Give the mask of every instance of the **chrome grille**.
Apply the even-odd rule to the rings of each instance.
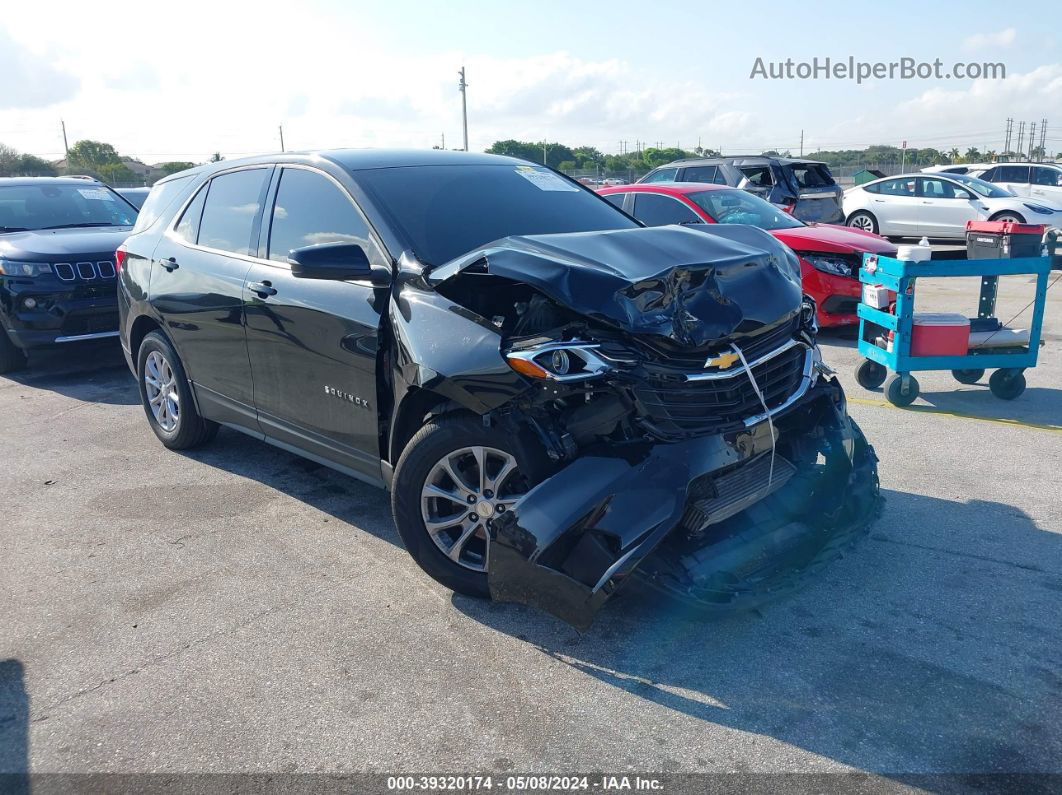
[[[116,272],[113,261],[107,260],[98,262],[87,261],[72,263],[62,262],[54,264],[54,271],[58,279],[65,282],[82,281],[94,281],[98,279],[115,279]]]

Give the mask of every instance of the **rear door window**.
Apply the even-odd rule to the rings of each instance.
[[[664,168],[650,174],[644,181],[646,183],[671,182],[675,181],[678,170],[677,168]]]
[[[715,183],[719,176],[719,168],[715,165],[709,166],[686,167],[683,171],[682,180],[688,182]]]
[[[621,209],[623,208],[624,199],[626,194],[622,193],[606,194],[603,197],[612,204]]]
[[[200,246],[243,255],[250,255],[257,247],[252,248],[252,233],[261,204],[263,191],[269,172],[265,167],[227,173],[214,178],[210,183],[199,231],[198,242]]]
[[[993,181],[997,182],[1012,183],[1020,183],[1022,184],[1030,182],[1030,167],[1026,166],[1017,166],[1008,165],[996,167]]]
[[[888,180],[879,184],[878,193],[885,195],[914,197],[916,195],[915,184],[915,179],[911,178]]]
[[[284,168],[273,209],[268,248],[268,259],[285,263],[291,250],[319,244],[345,242],[360,244],[369,253],[369,228],[344,191],[322,174],[302,169]]]
[[[835,184],[831,174],[826,166],[819,164],[795,164],[789,167],[800,188],[815,188],[830,187]]]
[[[677,199],[664,195],[649,193],[638,193],[635,197],[633,215],[648,226],[688,223],[698,223],[702,222],[695,212]]]

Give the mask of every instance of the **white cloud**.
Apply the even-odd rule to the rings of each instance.
[[[78,80],[72,75],[54,66],[50,56],[32,52],[0,27],[0,78],[3,82],[3,88],[0,92],[0,108],[35,108],[53,105],[74,95],[78,87]]]
[[[965,38],[963,42],[963,48],[968,51],[974,51],[995,48],[1003,48],[1010,47],[1016,39],[1016,29],[1012,27],[997,32],[989,33],[978,33]]]

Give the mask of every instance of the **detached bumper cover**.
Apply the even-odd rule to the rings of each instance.
[[[744,431],[699,438],[683,442],[604,450],[580,457],[532,490],[514,510],[499,517],[492,525],[488,581],[493,599],[535,605],[582,629],[590,625],[596,612],[681,522],[699,478],[771,450],[770,432],[766,422]],[[876,458],[844,412],[842,394],[833,381],[813,389],[801,411],[818,419],[808,422],[807,435],[828,436],[834,452],[830,480],[819,478],[792,515],[805,519],[806,532],[796,532],[792,541],[824,547],[832,538],[866,526],[873,515],[877,497]],[[666,584],[666,591],[697,593],[696,565],[689,572]],[[750,533],[746,551],[755,556],[764,534]],[[784,570],[792,563],[782,556],[775,562]],[[654,565],[649,567],[657,577],[665,567]],[[730,552],[743,543],[729,539]],[[707,546],[704,552],[710,562],[713,547]]]

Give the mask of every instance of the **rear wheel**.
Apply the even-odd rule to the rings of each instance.
[[[531,488],[548,475],[548,459],[538,443],[507,432],[495,426],[485,427],[479,417],[462,412],[430,420],[408,442],[396,466],[392,491],[392,507],[396,526],[408,552],[426,573],[450,589],[471,596],[489,598],[486,572],[490,553],[489,525],[495,517],[515,508]]]
[[[0,325],[0,374],[10,372],[24,368],[27,363],[26,355],[23,350],[15,345],[11,340],[5,329]]]
[[[847,226],[876,234],[878,233],[878,225],[876,220],[872,214],[866,211],[856,211],[847,220]]]
[[[982,369],[959,369],[951,371],[953,376],[958,382],[965,384],[976,384],[983,376],[986,370]]]
[[[1025,223],[1025,218],[1016,212],[1007,211],[1005,212],[998,213],[990,218],[989,220],[995,222]]]
[[[188,449],[196,447],[212,439],[217,434],[218,424],[201,417],[197,411],[181,361],[169,341],[160,332],[150,332],[144,339],[138,352],[138,378],[142,402],[151,428],[162,443],[170,449]]]

